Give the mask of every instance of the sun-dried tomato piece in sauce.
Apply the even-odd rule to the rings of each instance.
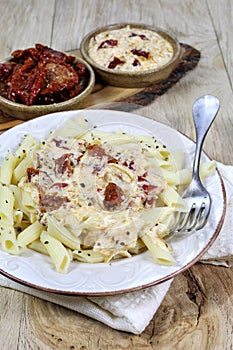
[[[116,184],[112,182],[109,182],[105,189],[104,196],[104,205],[106,209],[110,210],[119,208],[124,199],[124,193],[122,189]]]
[[[104,41],[99,45],[98,50],[100,49],[107,48],[113,48],[113,47],[118,45],[118,40],[113,39],[109,39]]]
[[[67,153],[65,154],[64,154],[60,157],[55,160],[55,173],[58,174],[64,174],[66,171],[68,175],[72,173],[73,171],[72,162],[70,158],[71,156],[71,154]]]
[[[88,148],[88,153],[90,156],[97,157],[107,157],[107,161],[109,164],[112,163],[118,163],[118,160],[105,152],[105,151],[100,145],[94,144],[95,145],[90,145]]]
[[[148,59],[150,55],[150,53],[146,51],[139,49],[132,49],[131,52],[132,53],[135,55],[143,57]]]
[[[122,65],[125,64],[125,61],[120,60],[118,57],[114,56],[113,60],[109,62],[108,68],[113,69],[118,65]]]
[[[143,40],[150,40],[145,36],[147,35],[141,34],[137,34],[132,32],[129,36],[130,37],[134,37],[138,36],[139,37]]]
[[[34,168],[27,168],[27,177],[29,182],[31,182],[32,177],[33,177],[39,174],[39,170]]]
[[[152,191],[158,187],[158,186],[153,185],[149,184],[143,184],[142,187],[145,193],[148,194]]]
[[[48,212],[59,209],[61,206],[68,202],[69,202],[69,200],[67,196],[59,196],[51,195],[41,194],[39,195],[40,205],[40,209],[42,213],[47,212]]]
[[[134,66],[141,66],[141,64],[139,60],[138,59],[134,59],[133,63],[131,64]]]
[[[91,156],[96,157],[94,156],[101,157],[106,156],[106,152],[105,151],[100,145],[94,144],[89,146],[88,147],[88,154]]]
[[[67,187],[69,185],[66,183],[54,183],[49,187],[51,188],[55,188],[53,187],[58,188],[59,188],[59,189]]]

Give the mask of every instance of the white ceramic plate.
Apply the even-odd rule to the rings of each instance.
[[[213,203],[212,209],[208,223],[205,228],[193,234],[176,239],[171,242],[175,253],[176,265],[168,267],[156,264],[151,257],[149,251],[128,259],[123,259],[107,264],[101,263],[97,264],[73,263],[68,274],[56,273],[49,258],[28,249],[22,256],[12,256],[0,250],[0,273],[11,279],[28,286],[42,290],[64,294],[79,295],[102,295],[122,293],[141,289],[164,281],[173,277],[196,262],[205,252],[214,241],[220,230],[224,219],[226,198],[221,176],[217,173],[206,181],[206,185],[212,197]],[[56,113],[44,116],[20,125],[6,132],[0,136],[0,165],[9,150],[15,150],[25,134],[29,133],[38,139],[47,138],[50,130],[61,126],[67,118],[71,118],[79,113],[89,120],[90,124],[106,131],[115,131],[120,128],[129,133],[154,135],[157,139],[166,144],[169,149],[173,150],[182,148],[186,155],[186,164],[191,164],[195,145],[191,140],[170,127],[147,118],[130,113],[105,110],[82,110]],[[208,160],[207,156],[203,154],[203,160]]]

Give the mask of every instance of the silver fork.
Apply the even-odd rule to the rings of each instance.
[[[189,211],[185,214],[181,214],[175,227],[170,231],[175,232],[199,230],[204,227],[207,221],[211,208],[211,199],[210,195],[201,182],[199,174],[199,168],[203,143],[208,131],[218,112],[220,104],[218,98],[210,95],[200,96],[194,103],[192,110],[196,133],[196,147],[193,166],[192,180],[190,184],[183,195]]]

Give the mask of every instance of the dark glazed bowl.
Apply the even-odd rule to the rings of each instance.
[[[5,98],[0,95],[0,110],[4,115],[24,120],[29,120],[39,116],[55,112],[77,109],[81,107],[84,101],[91,93],[95,83],[95,75],[93,70],[89,64],[82,59],[74,55],[71,55],[75,57],[75,61],[84,64],[88,72],[86,85],[83,91],[74,97],[66,101],[62,102],[44,105],[36,105],[28,106],[24,104],[18,103],[13,102]],[[1,63],[6,63],[9,59],[9,58],[2,61]],[[1,89],[1,82],[0,87]]]
[[[84,37],[81,43],[80,48],[82,56],[94,69],[98,76],[105,82],[113,86],[135,88],[150,86],[154,83],[167,79],[168,77],[174,69],[178,62],[181,51],[181,47],[177,39],[172,35],[166,31],[159,28],[153,27],[147,25],[130,23],[121,23],[119,24],[114,24],[105,26],[97,29],[91,32]],[[143,71],[131,72],[133,71],[121,71],[119,70],[115,71],[112,69],[107,68],[96,63],[89,55],[88,51],[89,45],[91,38],[102,32],[124,28],[129,25],[133,29],[144,29],[152,31],[157,33],[170,43],[173,49],[173,55],[170,61],[159,68],[152,69]]]

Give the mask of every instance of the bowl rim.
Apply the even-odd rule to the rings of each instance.
[[[97,69],[106,73],[115,75],[124,76],[140,76],[155,73],[167,68],[168,67],[179,58],[181,51],[181,46],[177,38],[172,34],[168,31],[160,27],[153,26],[142,23],[126,22],[119,23],[115,23],[99,27],[91,31],[84,36],[80,44],[80,51],[84,59],[92,66],[97,70]],[[171,59],[165,64],[160,67],[156,68],[149,69],[144,71],[135,71],[137,72],[129,71],[122,71],[118,70],[116,71],[105,67],[95,62],[89,55],[86,49],[86,44],[90,42],[91,37],[105,31],[110,30],[120,29],[126,26],[150,30],[157,33],[162,36],[164,35],[169,38],[169,42],[173,42],[175,49],[173,47],[173,55]]]
[[[72,57],[73,55],[78,62],[83,63],[88,70],[90,75],[87,85],[82,92],[78,94],[72,98],[61,102],[44,105],[45,104],[39,105],[32,105],[28,106],[28,105],[22,103],[14,102],[3,97],[2,96],[0,92],[0,104],[2,104],[10,108],[16,108],[19,110],[27,112],[31,112],[36,111],[39,109],[43,112],[44,111],[50,110],[53,112],[56,107],[56,106],[61,107],[65,107],[76,102],[78,99],[82,100],[85,96],[87,92],[91,92],[95,84],[95,74],[91,65],[82,58],[78,56],[75,54],[71,54]],[[6,58],[1,60],[0,63],[4,63],[8,61],[13,59],[14,58],[10,56]],[[67,51],[63,53],[67,54]]]

